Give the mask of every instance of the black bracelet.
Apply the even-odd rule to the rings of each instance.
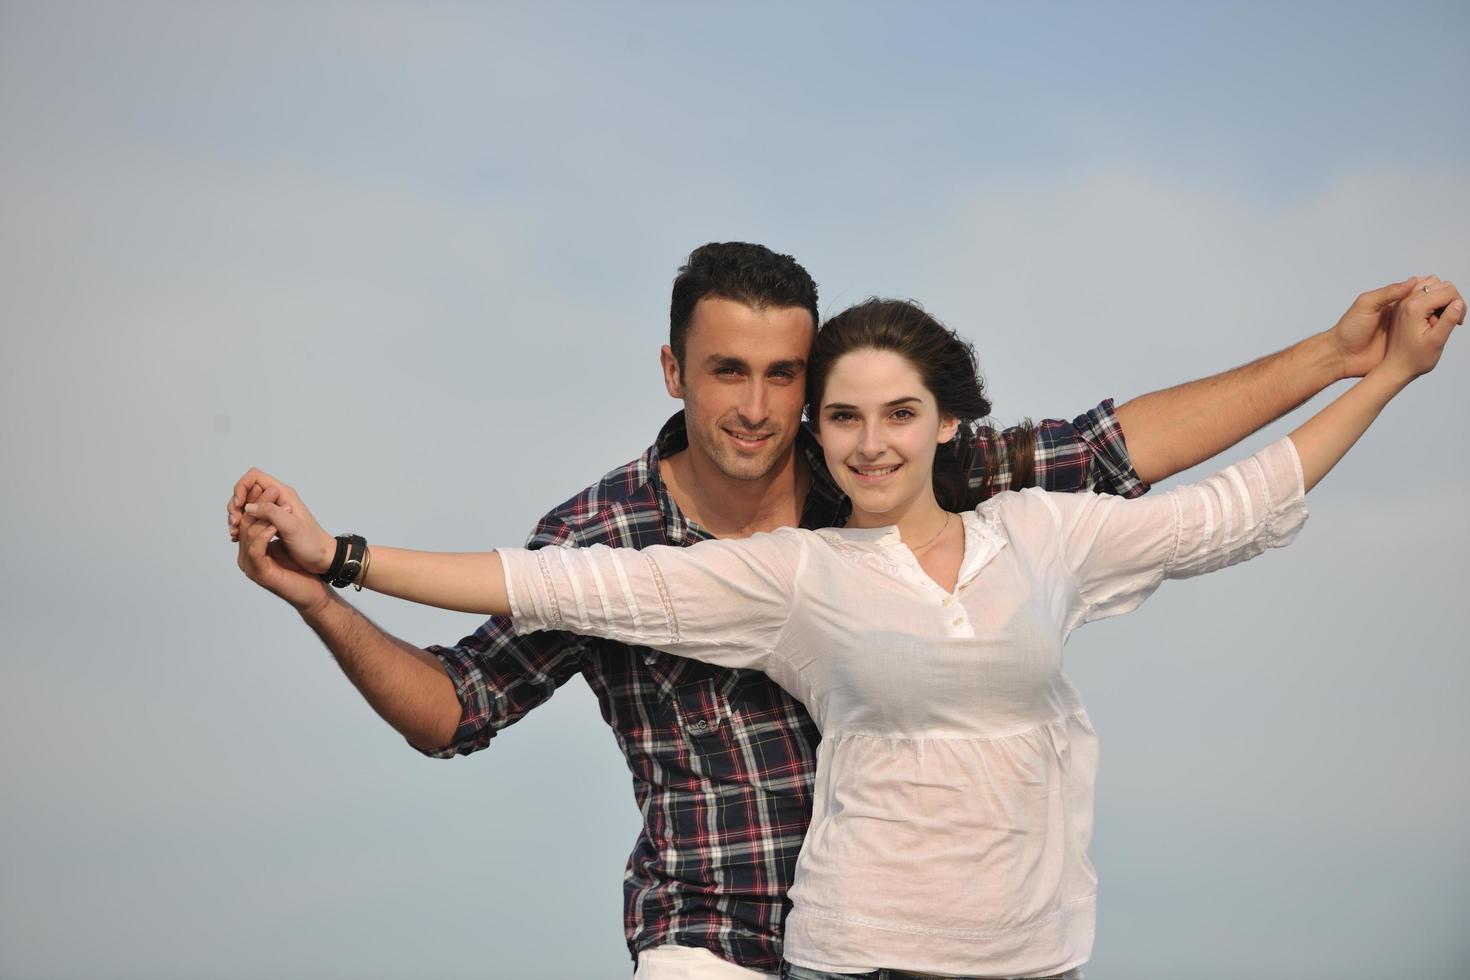
[[[342,588],[353,583],[362,570],[364,557],[367,549],[365,537],[350,533],[336,536],[336,548],[332,565],[320,578],[337,588]]]

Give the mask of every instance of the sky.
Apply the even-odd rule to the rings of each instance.
[[[824,315],[874,294],[914,298],[976,342],[998,419],[1060,417],[1234,366],[1328,328],[1359,292],[1418,273],[1470,282],[1470,144],[1464,112],[1470,9],[1462,4],[917,4],[0,3],[0,431],[7,468],[0,581],[0,978],[629,977],[621,930],[621,870],[640,824],[624,762],[580,679],[474,757],[424,759],[371,712],[293,611],[240,575],[222,509],[232,481],[254,464],[294,485],[325,525],[387,543],[461,551],[520,543],[538,515],[644,449],[675,408],[657,374],[672,275],[691,248],[710,240],[754,240],[799,257],[819,283]],[[1469,353],[1455,337],[1438,371],[1408,388],[1308,502],[1313,516],[1294,547],[1205,579],[1166,586],[1140,612],[1078,633],[1067,660],[1103,742],[1093,858],[1101,879],[1099,937],[1088,978],[1463,977],[1470,968],[1470,845],[1465,586]],[[478,620],[363,594],[351,598],[386,629],[419,645],[456,640]],[[1217,460],[1229,463],[1288,432],[1299,412]]]

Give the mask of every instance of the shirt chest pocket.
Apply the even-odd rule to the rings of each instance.
[[[684,735],[696,741],[702,749],[708,750],[711,742],[718,741],[728,727],[731,717],[731,704],[725,688],[728,684],[717,683],[717,679],[707,677],[679,685],[673,690],[673,705],[676,724]]]
[[[727,682],[719,678],[705,677],[674,685],[661,703],[663,711],[662,728],[669,733],[668,750],[659,761],[662,767],[673,780],[722,781],[739,778],[741,769],[739,752],[735,750],[733,715]]]
[[[707,782],[739,784],[743,791],[770,793],[793,798],[797,805],[811,805],[805,793],[814,762],[817,733],[800,706],[761,673],[712,669],[705,676],[683,677],[659,699],[658,728],[668,735],[658,765],[670,781],[690,780],[705,788]],[[685,665],[703,667],[686,660]]]

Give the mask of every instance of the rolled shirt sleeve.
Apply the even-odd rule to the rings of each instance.
[[[1091,410],[1070,420],[1046,419],[1034,425],[1034,467],[1029,483],[1047,491],[1070,492],[1089,490],[1131,498],[1145,494],[1151,487],[1136,474],[1111,398],[1103,401]],[[983,499],[1012,488],[1013,452],[1023,429],[1016,427],[999,430],[986,426],[977,430],[971,440],[959,447],[961,468],[970,487]]]
[[[1303,473],[1295,447],[1289,437],[1199,482],[1133,501],[1106,495],[1041,495],[1058,526],[1060,559],[1076,587],[1070,626],[1133,611],[1166,578],[1184,578],[1209,572],[1251,559],[1271,548],[1283,547],[1293,540],[1306,519]]]
[[[1095,408],[1073,419],[1071,424],[1072,438],[1080,445],[1086,447],[1087,471],[1085,489],[1130,498],[1141,496],[1151,490],[1151,485],[1140,478],[1134,467],[1112,399],[1105,399]]]
[[[461,719],[449,744],[437,749],[416,748],[427,756],[446,759],[484,749],[497,734],[549,699],[559,688],[580,671],[588,639],[571,633],[521,634],[514,629],[508,617],[492,617],[474,633],[453,646],[434,645],[426,649],[437,656],[454,685],[461,708]]]
[[[435,645],[425,648],[438,658],[453,683],[461,708],[461,720],[449,744],[437,749],[414,748],[431,757],[448,758],[486,748],[495,736],[544,702],[581,669],[589,640],[571,633],[519,634],[506,616],[488,619],[477,631],[454,645]],[[551,514],[542,518],[528,540],[528,549],[575,544],[576,536],[572,529]]]
[[[771,671],[771,657],[789,620],[809,532],[788,528],[743,539],[703,541],[690,547],[653,546],[639,550],[595,546],[572,549],[555,547],[531,551],[512,549],[500,551],[516,630],[564,630],[657,649],[724,667]]]

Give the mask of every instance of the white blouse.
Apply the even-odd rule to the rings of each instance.
[[[926,576],[895,528],[786,530],[681,547],[502,550],[515,625],[519,630],[563,629],[651,647],[723,666],[762,670],[806,705],[821,730],[812,818],[797,865],[783,951],[790,962],[813,969],[857,973],[883,968],[984,977],[1042,975],[1066,971],[1087,961],[1094,939],[1096,875],[1088,859],[1098,743],[1077,691],[1062,672],[1062,648],[1077,625],[1135,609],[1163,580],[1210,572],[1290,542],[1306,518],[1301,464],[1289,438],[1199,483],[1138,499],[1029,490],[998,495],[964,516],[965,550],[954,594]]]

